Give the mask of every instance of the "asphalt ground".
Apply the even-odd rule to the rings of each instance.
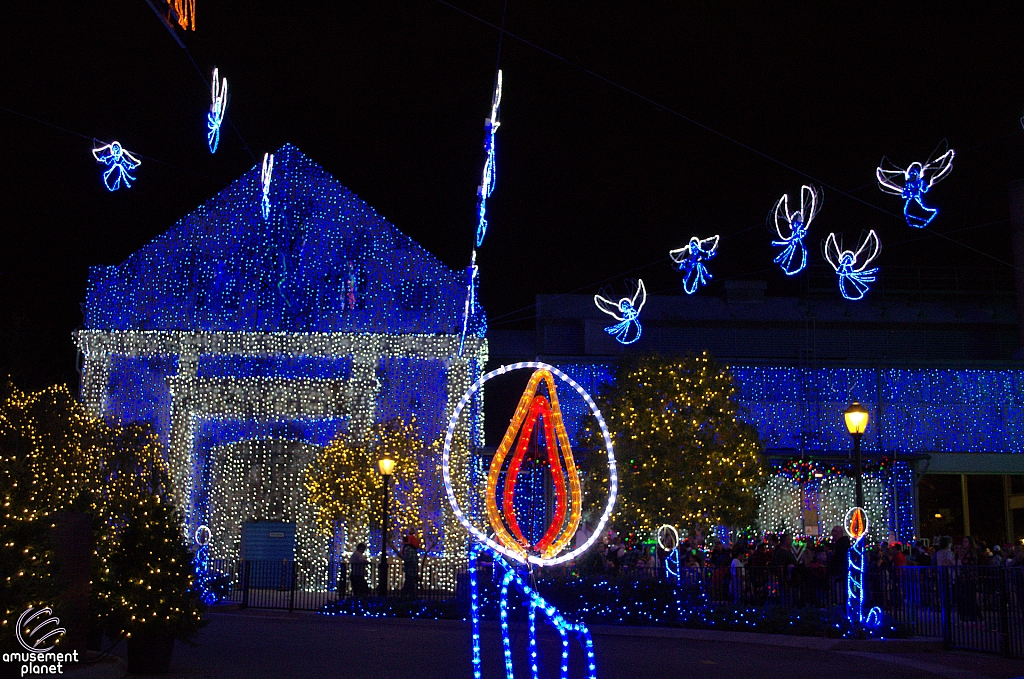
[[[177,642],[169,677],[231,679],[288,678],[419,679],[472,677],[469,624],[460,622],[328,617],[310,613],[214,609],[196,647]],[[1024,661],[980,654],[935,650],[935,644],[919,644],[919,652],[907,652],[907,645],[894,647],[897,652],[875,646],[832,648],[834,641],[809,638],[596,626],[593,633],[599,679],[719,679],[879,678],[899,677],[960,679],[1024,677]],[[496,623],[483,623],[483,678],[505,678],[505,669],[500,633]],[[558,635],[538,619],[541,679],[557,679],[561,648]],[[526,625],[513,625],[513,653],[518,677],[529,679]],[[578,644],[573,640],[570,677],[582,677],[583,656]],[[124,655],[123,643],[112,653]]]

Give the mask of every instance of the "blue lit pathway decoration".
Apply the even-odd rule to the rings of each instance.
[[[783,247],[783,251],[772,260],[780,266],[785,274],[789,276],[795,275],[804,269],[807,263],[807,251],[804,241],[812,221],[820,208],[821,203],[819,193],[814,187],[805,185],[801,187],[801,200],[800,209],[791,213],[788,208],[788,194],[784,194],[775,205],[772,212],[775,230],[779,240],[771,242],[774,245]]]
[[[207,136],[208,143],[211,153],[215,153],[218,147],[221,127],[228,103],[228,82],[226,78],[219,79],[218,69],[214,68],[211,87],[211,94],[212,102],[207,118],[208,131]]]
[[[109,168],[102,175],[104,184],[108,190],[112,192],[120,189],[122,179],[126,188],[131,188],[131,182],[137,179],[129,173],[141,165],[141,161],[125,150],[117,140],[109,144],[92,150],[95,159]]]
[[[834,233],[830,233],[824,244],[824,256],[837,274],[839,289],[844,298],[854,301],[862,299],[869,288],[869,283],[876,281],[875,274],[879,271],[877,267],[869,269],[867,267],[879,254],[881,247],[877,234],[872,229],[863,238],[856,252],[842,249],[842,245]]]
[[[844,527],[851,540],[848,563],[846,611],[848,620],[856,631],[864,627],[877,628],[881,623],[881,610],[877,607],[871,608],[866,617],[863,612],[865,595],[864,580],[866,566],[865,557],[865,543],[869,526],[867,514],[861,507],[854,507],[847,513],[844,523]]]
[[[562,642],[560,669],[560,679],[568,679],[569,668],[570,634],[576,635],[585,656],[584,676],[588,679],[596,679],[596,667],[591,634],[583,622],[571,623],[519,575],[516,568],[555,565],[569,562],[590,548],[603,532],[611,514],[618,491],[617,471],[611,437],[604,419],[589,393],[563,372],[548,364],[531,361],[502,366],[483,375],[472,384],[456,406],[449,420],[442,453],[442,475],[448,500],[456,516],[476,543],[471,545],[469,555],[472,661],[474,679],[482,679],[480,619],[480,599],[477,563],[480,552],[487,552],[493,560],[496,575],[501,575],[499,610],[506,675],[506,679],[515,679],[508,620],[509,590],[514,587],[522,597],[529,613],[529,662],[532,679],[539,679],[540,673],[536,631],[537,610],[541,611],[559,633]],[[454,489],[451,476],[451,447],[456,431],[462,425],[461,414],[489,379],[521,369],[533,369],[534,373],[503,441],[514,439],[529,441],[529,435],[516,437],[517,429],[523,422],[523,407],[532,408],[540,392],[535,392],[543,381],[545,402],[550,402],[549,427],[547,434],[559,440],[556,454],[564,457],[563,463],[570,468],[573,464],[558,406],[556,379],[576,392],[587,404],[602,434],[607,455],[609,489],[603,511],[593,532],[582,544],[573,548],[568,547],[577,529],[582,497],[578,488],[566,497],[569,505],[561,522],[555,524],[554,548],[541,550],[538,543],[527,550],[511,537],[496,508],[498,491],[488,482],[486,497],[491,528],[496,531],[489,535],[465,514]],[[504,488],[503,499],[514,507],[514,486]],[[501,462],[496,470],[492,462],[491,476],[500,475]]]
[[[682,283],[684,291],[688,294],[694,294],[698,288],[706,284],[712,277],[707,268],[705,263],[716,256],[720,237],[716,235],[702,240],[694,235],[686,246],[669,252],[670,257],[675,264],[677,269],[684,274]]]
[[[482,318],[482,310],[477,299],[476,290],[479,283],[479,271],[476,261],[476,249],[482,246],[488,227],[486,215],[486,202],[493,192],[496,176],[495,147],[495,134],[500,124],[498,116],[502,94],[502,70],[497,71],[496,84],[492,99],[490,115],[485,121],[485,138],[484,142],[485,158],[481,182],[477,190],[478,194],[477,212],[478,222],[469,270],[466,297],[463,313],[463,319],[458,356],[462,356],[466,337],[473,328],[473,319]],[[477,321],[475,330],[482,334],[487,328]]]
[[[929,207],[922,202],[923,194],[950,173],[955,155],[954,150],[950,149],[938,157],[925,163],[913,162],[905,169],[897,167],[884,157],[880,165],[875,171],[879,187],[883,192],[900,196],[905,200],[904,215],[908,225],[915,228],[926,228],[938,213],[938,209]]]
[[[642,279],[637,282],[637,288],[632,297],[623,297],[616,303],[599,294],[595,295],[594,300],[598,309],[620,322],[616,324],[603,329],[622,344],[626,345],[634,343],[641,338],[642,328],[638,318],[646,300],[646,291]]]

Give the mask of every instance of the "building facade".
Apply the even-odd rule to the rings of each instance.
[[[187,536],[204,524],[211,529],[211,558],[238,558],[244,523],[271,521],[295,523],[295,558],[306,561],[327,560],[332,537],[319,533],[303,486],[305,471],[319,450],[339,435],[365,442],[374,423],[415,417],[428,444],[444,436],[448,413],[488,360],[482,309],[472,320],[464,351],[459,352],[467,276],[446,267],[290,144],[277,151],[266,203],[258,165],[119,265],[91,268],[83,327],[75,336],[82,360],[82,397],[89,411],[121,423],[150,423],[167,450],[173,498],[184,511]],[[425,450],[419,464],[425,499],[421,521],[443,527],[436,555],[464,552],[464,544],[445,522],[447,504],[436,473],[437,463]],[[470,442],[481,437],[482,407],[476,402],[462,432]]]

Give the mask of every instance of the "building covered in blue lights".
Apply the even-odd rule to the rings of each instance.
[[[89,411],[122,423],[149,422],[167,449],[174,498],[185,513],[188,535],[202,524],[212,529],[211,558],[238,558],[244,524],[265,521],[295,523],[295,559],[324,561],[332,539],[317,532],[303,486],[304,472],[319,449],[340,435],[366,441],[375,422],[415,417],[428,444],[443,436],[448,413],[482,368],[487,356],[483,314],[477,315],[463,353],[458,353],[467,276],[444,265],[291,145],[277,150],[269,192],[270,216],[263,216],[260,166],[255,167],[120,264],[90,269],[84,327],[75,336],[82,358],[82,397]],[[437,462],[425,452],[420,464],[426,499],[420,515],[424,525],[441,525],[444,494],[436,474]],[[464,432],[470,442],[479,437],[482,414],[477,407]],[[438,552],[457,549],[444,529]]]
[[[801,297],[769,297],[764,281],[729,281],[701,296],[650,296],[643,311],[643,338],[626,348],[605,333],[607,319],[586,295],[538,295],[534,330],[491,330],[489,338],[493,363],[535,358],[555,364],[594,394],[613,379],[619,360],[630,353],[656,352],[667,356],[707,351],[729,366],[738,383],[743,416],[757,428],[776,474],[762,499],[761,528],[810,535],[827,535],[853,503],[851,442],[841,412],[856,399],[872,413],[865,437],[865,499],[875,538],[932,538],[938,535],[974,535],[992,543],[1024,539],[1024,361],[1020,360],[1021,337],[1014,307],[1013,283],[964,271],[956,281],[948,270],[938,279],[933,272],[884,267],[873,295],[856,304],[837,297],[831,272],[810,272],[809,290]],[[587,411],[569,395],[563,398],[563,411],[571,436]]]

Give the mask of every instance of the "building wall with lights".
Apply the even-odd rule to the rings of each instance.
[[[91,412],[118,422],[150,422],[167,449],[173,496],[184,512],[188,533],[204,523],[212,528],[211,558],[237,558],[242,523],[261,519],[296,522],[296,559],[326,560],[331,537],[319,534],[303,487],[304,471],[319,449],[340,435],[365,440],[375,422],[415,416],[427,444],[444,436],[448,413],[487,361],[484,317],[477,317],[462,355],[458,352],[467,276],[446,267],[291,145],[276,152],[268,218],[263,217],[260,166],[255,167],[120,264],[90,269],[84,327],[74,336],[82,357],[81,396]],[[422,508],[423,520],[442,521],[444,494],[433,461],[425,455],[420,466],[425,495],[436,505]],[[463,432],[467,441],[482,443],[482,401],[476,400]],[[454,530],[447,531],[440,551],[465,551]]]
[[[766,529],[823,535],[839,524],[854,495],[849,458],[852,444],[841,413],[854,398],[867,406],[872,418],[861,444],[865,453],[865,493],[874,539],[894,534],[901,539],[938,534],[981,534],[987,526],[976,518],[944,527],[931,526],[933,514],[921,517],[918,490],[922,475],[988,475],[1006,485],[996,518],[1007,534],[1024,535],[1023,493],[1016,481],[1024,482],[1024,362],[1012,358],[1019,344],[1012,292],[975,296],[935,291],[876,295],[858,304],[809,293],[805,298],[765,296],[764,282],[739,282],[701,296],[650,296],[643,312],[643,338],[624,348],[602,330],[609,324],[587,295],[538,296],[535,331],[490,330],[489,339],[495,362],[512,360],[529,353],[560,367],[593,394],[612,380],[621,356],[649,351],[671,356],[706,350],[730,366],[740,386],[739,396],[746,419],[758,429],[776,473],[762,501],[761,522]],[[568,396],[562,408],[573,441],[586,406]],[[959,505],[959,496],[943,505]]]

